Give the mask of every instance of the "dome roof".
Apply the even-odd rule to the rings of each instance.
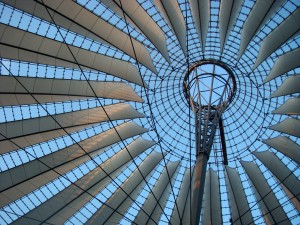
[[[300,2],[296,0],[256,1],[244,0],[176,0],[30,0],[24,1],[2,0],[0,4],[0,164],[0,224],[190,224],[190,219],[193,179],[196,161],[197,125],[189,97],[202,103],[196,107],[217,107],[219,100],[224,102],[212,141],[212,149],[208,161],[200,221],[201,224],[299,224],[300,216],[300,118]]]

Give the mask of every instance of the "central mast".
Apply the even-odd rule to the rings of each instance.
[[[230,103],[234,95],[236,87],[235,79],[230,69],[223,63],[213,60],[208,60],[206,61],[201,61],[195,64],[190,68],[185,77],[183,87],[185,96],[194,115],[195,121],[196,159],[195,171],[193,177],[192,204],[191,225],[198,225],[200,219],[206,172],[207,163],[213,146],[215,136],[222,114]],[[223,130],[223,126],[219,128]]]

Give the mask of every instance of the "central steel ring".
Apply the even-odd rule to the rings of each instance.
[[[196,63],[190,67],[184,78],[183,87],[184,95],[188,102],[188,106],[194,107],[194,109],[204,109],[210,107],[214,108],[221,107],[224,109],[229,105],[233,98],[235,94],[236,90],[236,81],[232,71],[227,65],[222,62],[215,60],[203,60]]]

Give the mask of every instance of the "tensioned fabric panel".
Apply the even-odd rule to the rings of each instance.
[[[54,19],[55,24],[73,32],[105,44],[109,46],[113,46],[127,54],[133,58],[137,57],[137,61],[144,65],[153,72],[157,73],[152,61],[150,54],[143,44],[139,42],[125,33],[102,19],[88,10],[82,7],[73,1],[65,1],[61,2],[61,5],[54,10],[51,9],[53,1],[43,1],[48,7],[48,11],[42,2],[36,2],[33,0],[20,1],[16,0],[3,0],[3,2],[19,9],[23,11],[47,21],[52,24]],[[132,43],[134,47],[136,55],[135,55],[132,47]],[[52,18],[48,15],[51,14]]]
[[[116,99],[143,102],[143,101],[133,90],[128,84],[117,82],[86,81],[84,80],[57,79],[49,78],[40,78],[5,76],[0,76],[0,95],[4,96],[0,101],[0,105],[6,105],[33,104],[38,102],[30,95],[32,95],[37,98],[39,103],[49,102],[58,101],[55,98],[51,101],[51,97],[58,98],[57,97],[61,96],[67,99],[70,97],[92,97]],[[10,98],[3,98],[8,94]],[[24,98],[28,93],[28,97]]]
[[[263,140],[264,143],[268,145],[285,155],[292,159],[299,164],[300,164],[300,147],[299,145],[288,138],[284,136],[277,136],[277,137],[269,139]]]
[[[300,138],[300,128],[299,130],[300,124],[300,120],[293,118],[288,118],[283,121],[277,124],[273,125],[267,128],[274,130],[288,134],[295,136]]]
[[[71,67],[57,63],[57,59],[63,61],[68,64],[72,64],[71,68],[77,68],[79,64],[82,69],[88,68],[94,70],[104,72],[139,85],[143,87],[143,81],[136,67],[129,62],[121,60],[94,52],[70,45],[32,33],[9,26],[0,23],[0,35],[1,39],[0,52],[0,56],[3,58],[13,59],[17,60],[50,65]]]
[[[210,201],[211,201],[210,204],[213,210],[211,213],[212,219],[213,224],[221,224],[222,222],[221,202],[221,198],[220,191],[219,187],[220,187],[218,175],[216,171],[214,171],[211,169],[210,171],[209,169],[210,179],[210,194],[211,192]]]
[[[115,183],[112,181],[115,180],[121,173],[126,167],[130,165],[130,161],[118,168],[113,172],[101,180],[100,182],[96,183],[89,189],[85,192],[83,192],[58,211],[49,218],[47,223],[60,225],[65,224],[67,220],[72,219],[73,216],[84,207],[90,203],[90,201],[92,201],[94,206],[96,201],[98,205],[105,204],[101,198],[102,197],[97,197],[97,194],[101,193],[101,192],[105,187],[111,183]]]
[[[226,173],[225,174],[226,187],[227,187],[229,198],[229,202],[232,221],[233,225],[254,224],[251,212],[249,206],[240,177],[236,169],[225,166]]]
[[[189,211],[186,210],[187,206],[187,202],[189,197],[189,193],[191,186],[191,178],[192,180],[191,173],[191,169],[187,168],[185,171],[183,178],[176,201],[177,207],[174,207],[171,217],[170,222],[172,224],[179,224],[182,222],[182,224],[189,224],[189,221],[181,221],[183,220],[184,216],[184,214],[189,214]],[[178,211],[177,209],[178,206]]]
[[[254,5],[249,14],[245,22],[244,23],[241,35],[241,41],[238,56],[239,59],[243,53],[254,36],[262,27],[273,15],[285,1],[286,0],[257,0]]]
[[[261,215],[262,213],[262,218],[264,218],[266,225],[272,225],[276,224],[276,223],[273,218],[270,214],[268,208],[265,203],[265,202],[261,200],[261,198],[259,194],[255,188],[253,188],[253,190],[255,197],[257,203],[258,201],[258,205],[260,209]]]
[[[2,0],[2,2],[15,8],[48,22],[48,23],[53,24],[53,22],[52,17],[54,20],[56,25],[57,25],[71,31],[72,32],[77,33],[83,36],[85,36],[91,39],[107,45],[112,46],[111,44],[100,37],[98,36],[90,30],[88,30],[84,27],[80,25],[81,21],[75,21],[74,18],[70,18],[66,17],[66,15],[59,14],[58,12],[55,12],[51,9],[49,7],[47,8],[40,2],[33,0],[22,1],[14,0]],[[99,18],[100,20],[101,22],[101,18]],[[106,23],[108,22],[103,21]],[[73,12],[68,12],[71,13]]]
[[[153,2],[169,26],[174,32],[185,55],[187,54],[186,43],[186,28],[185,21],[178,3],[176,0],[154,0]]]
[[[300,201],[300,182],[298,178],[293,174],[293,172],[288,169],[275,154],[269,151],[265,151],[263,152],[254,152],[254,155],[266,166],[287,189],[292,193],[294,197]]]
[[[206,173],[205,178],[205,182],[203,198],[202,205],[202,216],[201,220],[202,220],[201,224],[207,224],[211,223],[212,224],[211,212],[210,199],[211,195],[210,188],[211,176],[210,178],[209,170],[207,170]]]
[[[20,183],[1,192],[0,200],[0,207],[4,206],[9,203],[16,200],[24,195],[29,193],[53,180],[59,176],[59,174],[63,174],[73,169],[80,164],[85,162],[100,153],[106,149],[101,148],[89,153],[89,155],[82,155],[65,162],[58,166],[51,169],[55,169],[56,171],[48,170],[40,174],[27,179]],[[129,145],[124,149],[120,151],[119,155],[126,154],[128,150],[131,154],[131,151],[135,152],[136,150],[140,151],[138,154],[143,151],[144,151],[150,147],[155,143],[153,142],[142,139],[137,139]],[[123,156],[124,160],[126,159],[126,156]]]
[[[85,162],[90,159],[90,157],[86,155],[79,157],[59,166],[55,168],[55,172],[54,170],[48,170],[48,171],[24,181],[24,182],[17,184],[14,185],[14,186],[2,191],[0,197],[0,207],[2,207],[12,202],[17,200],[23,196],[39,188],[57,178],[62,174],[63,174],[71,170],[77,166]],[[104,150],[100,149],[88,154],[92,157]]]
[[[73,101],[86,100],[92,97],[80,97],[76,96],[58,95],[38,95],[36,94],[32,96],[33,95],[25,94],[1,94],[0,92],[0,106],[17,106],[29,104],[39,104],[47,103],[60,102]]]
[[[220,44],[221,53],[223,52],[224,46],[227,41],[227,40],[235,22],[239,12],[243,1],[241,0],[224,0],[220,2],[219,21],[220,42]]]
[[[129,208],[132,204],[134,204],[134,207],[138,207],[138,205],[134,203],[135,200],[141,192],[147,185],[145,181],[146,180],[148,180],[151,176],[152,173],[150,173],[144,178],[146,179],[142,181],[137,185],[139,186],[135,187],[128,197],[120,203],[120,204],[115,212],[111,213],[109,217],[102,223],[105,224],[119,224],[122,219],[127,212],[128,212]],[[109,202],[114,201],[119,201],[119,197],[121,196],[115,195],[114,195],[108,200]],[[122,190],[117,190],[120,191]]]
[[[300,93],[300,75],[295,75],[297,76],[294,76],[286,78],[279,88],[270,96],[271,98],[276,97],[298,93]]]
[[[190,216],[191,208],[191,198],[188,196],[192,196],[191,195],[190,189],[187,196],[187,200],[185,206],[186,204],[184,212],[182,219],[182,224],[190,224],[191,222],[191,214]]]
[[[202,214],[202,224],[206,224],[217,225],[222,224],[221,209],[221,203],[219,185],[218,175],[217,172],[216,172],[211,169],[210,169],[206,171],[206,177],[204,191],[203,201],[202,205],[203,209]]]
[[[112,105],[83,110],[80,110],[72,112],[57,114],[50,116],[46,116],[18,121],[9,122],[0,124],[0,134],[1,132],[0,140],[4,140],[7,138],[15,138],[21,136],[33,134],[40,132],[48,131],[63,128],[67,128],[72,126],[83,125],[111,120],[130,119],[145,117],[143,115],[132,108],[129,104],[123,103],[119,103]],[[109,117],[108,119],[107,114]]]
[[[190,2],[191,11],[192,15],[195,25],[196,29],[198,33],[200,42],[201,44],[202,52],[206,52],[203,50],[205,49],[206,39],[209,25],[210,17],[210,0],[204,0],[200,1],[196,0],[189,0]]]
[[[86,129],[91,127],[96,124],[90,124],[86,125],[83,125],[70,127],[63,129],[58,129],[50,131],[38,133],[35,134],[22,136],[23,137],[12,138],[8,140],[1,140],[0,143],[0,152],[1,154],[24,148],[33,145],[43,142],[48,141],[55,138],[70,134],[71,133],[76,132],[80,130]],[[1,138],[1,133],[0,136]]]
[[[254,187],[253,187],[257,192],[259,198],[255,200],[260,203],[261,201],[265,204],[266,208],[267,211],[264,211],[262,207],[261,209],[263,214],[267,214],[263,216],[266,217],[270,217],[275,222],[272,224],[291,224],[281,205],[272,190],[259,168],[255,163],[251,162],[240,161],[252,183]],[[268,223],[267,219],[265,223]]]
[[[103,224],[103,222],[115,211],[112,209],[118,208],[122,202],[126,199],[143,180],[143,177],[147,177],[148,174],[156,167],[158,163],[162,160],[163,156],[161,153],[152,152],[131,175],[121,186],[124,191],[120,189],[119,189],[114,193],[112,197],[108,199],[106,203],[112,208],[106,207],[104,206],[99,209],[87,222],[87,224]],[[126,193],[124,193],[125,190]]]
[[[102,0],[101,2],[104,6],[109,8],[112,9],[113,7],[113,11],[117,14],[116,15],[122,18],[124,18],[124,15],[122,9],[118,4],[117,2],[116,4],[116,0],[110,1],[112,0]],[[126,19],[127,23],[128,23],[134,27],[138,32],[143,33],[139,28],[134,22],[135,21],[131,21],[133,20],[127,16],[126,17]],[[126,15],[126,12],[124,12],[125,14]],[[128,29],[124,30],[127,31],[127,30]]]
[[[281,184],[280,186],[281,186],[284,191],[287,195],[287,196],[290,200],[291,202],[298,211],[300,214],[300,201],[297,200],[299,199],[294,198],[294,196],[285,186]]]
[[[40,158],[23,164],[6,171],[0,173],[1,180],[5,180],[7,181],[0,184],[0,189],[1,191],[23,182],[40,174],[46,172],[59,166],[65,163],[87,154],[121,141],[120,136],[123,140],[130,137],[141,134],[148,130],[131,122],[129,122],[116,127],[115,129],[111,129],[87,139],[76,143],[72,145],[65,148],[44,156]]]
[[[156,206],[151,214],[147,224],[150,225],[154,225],[159,223],[161,217],[163,212],[164,212],[169,195],[173,195],[175,193],[171,190],[171,186],[172,188],[175,182],[176,172],[180,163],[179,161],[177,162],[169,162],[166,167],[168,169],[169,175],[167,179],[169,180],[167,186],[164,185],[158,181],[156,185],[154,186],[153,191],[154,195],[156,195],[155,190],[160,191],[161,188],[164,191],[159,199],[159,204],[156,204]],[[151,192],[148,197],[152,196]],[[167,166],[170,164],[170,167]]]
[[[166,60],[170,63],[167,46],[166,39],[162,30],[143,8],[136,0],[128,0],[120,2],[120,0],[102,0],[103,3],[112,10],[117,13],[120,17],[124,18],[124,14],[125,14],[126,21],[130,23],[135,23],[131,24],[137,27],[153,44]],[[127,21],[127,18],[131,19]],[[125,11],[123,15],[123,10]]]
[[[67,187],[57,194],[25,215],[29,217],[37,219],[37,220],[47,222],[53,216],[61,209],[65,207],[75,199],[80,196],[91,188],[95,188],[95,185],[98,185],[104,186],[101,181],[116,170],[128,162],[134,157],[141,153],[140,152],[139,148],[134,148],[130,150],[131,157],[126,150],[122,151],[118,153],[90,172],[72,184]],[[22,217],[12,224],[26,224],[28,218]],[[40,224],[36,220],[36,223],[32,222],[29,224]],[[97,188],[96,189],[98,193],[102,189]],[[90,193],[91,195],[95,195],[95,193]],[[54,221],[55,223],[55,217]]]
[[[275,114],[279,114],[296,115],[300,115],[300,98],[298,97],[296,98],[291,98],[278,108],[271,113]]]
[[[110,176],[106,176],[104,179],[98,174],[103,173],[99,167],[95,169],[97,176],[94,178],[99,180],[99,176],[102,179],[101,182],[96,181],[92,184],[90,188],[87,189],[88,193],[82,193],[65,207],[58,211],[47,220],[47,222],[55,224],[62,224],[68,219],[89,201],[93,198],[91,197],[95,195],[101,190],[118,175],[121,170],[126,167],[128,163],[132,161],[132,158],[134,158],[155,144],[153,141],[149,141],[142,139],[137,139],[126,147],[116,154],[106,162],[105,166],[102,167],[107,174],[111,174]],[[118,213],[121,211],[117,209]]]
[[[276,61],[268,75],[263,82],[264,83],[268,82],[287,72],[296,68],[300,66],[300,63],[298,59],[300,58],[300,48],[297,48],[293,50],[278,57]]]
[[[77,62],[71,62],[58,58],[56,58],[49,56],[33,52],[32,52],[18,48],[5,45],[4,45],[0,43],[0,57],[14,60],[18,60],[21,62],[28,62],[32,63],[41,64],[58,67],[63,67],[69,69],[78,69],[79,67],[76,63]],[[80,68],[91,71],[92,70],[96,70],[92,68],[88,68],[82,65],[81,64]]]
[[[297,34],[300,30],[300,9],[297,9],[277,27],[268,34],[261,43],[258,56],[257,55],[256,61],[253,67],[253,68],[257,68],[261,63],[275,51],[284,43],[285,43],[291,38]]]
[[[165,202],[166,201],[162,201],[162,197],[165,191],[170,191],[168,190],[170,189],[166,187],[171,183],[173,178],[172,178],[179,164],[179,162],[169,162],[166,166],[165,168],[156,182],[153,188],[151,194],[150,192],[148,196],[142,207],[142,208],[136,216],[134,222],[136,224],[154,224],[152,223],[157,224],[162,212],[162,209],[161,209],[157,211],[157,207],[161,207],[164,208]]]

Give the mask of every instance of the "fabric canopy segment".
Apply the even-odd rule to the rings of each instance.
[[[192,16],[198,33],[201,45],[202,51],[203,52],[205,52],[205,46],[208,29],[209,25],[210,17],[210,1],[208,0],[199,1],[197,0],[190,0],[190,4]]]
[[[102,180],[123,164],[124,164],[138,153],[136,148],[130,151],[128,150],[115,155],[112,159],[110,159],[100,167],[96,167],[96,171],[91,172],[77,181],[73,184],[68,187],[58,194],[41,205],[37,208],[31,211],[28,216],[35,218],[41,221],[49,222],[59,224],[59,215],[56,220],[56,212],[63,208],[68,207],[73,208],[67,205],[72,203],[78,195],[82,195],[85,193],[91,194],[90,192],[96,191],[100,189],[99,186],[96,190],[95,185],[100,186]],[[18,220],[14,224],[23,224],[27,221],[31,223],[35,222],[31,221],[24,217]],[[56,205],[56,208],[52,208],[51,205]],[[60,215],[65,216],[64,213]],[[48,210],[51,208],[53,210]],[[47,210],[42,210],[44,209],[49,209]],[[32,214],[35,216],[30,216]]]
[[[70,67],[81,68],[88,68],[94,70],[98,70],[115,76],[143,86],[143,83],[137,68],[128,62],[103,55],[73,46],[69,46],[64,43],[47,38],[12,27],[0,24],[1,35],[1,43],[0,47],[1,57],[6,58],[50,65]],[[12,34],[14,38],[10,38]]]
[[[300,147],[299,145],[288,138],[283,136],[279,136],[274,138],[263,140],[263,142],[280,152],[289,157],[299,164],[300,164]]]
[[[296,34],[300,32],[300,9],[298,9],[276,28],[265,38],[260,47],[259,53],[256,59],[256,61],[254,67],[255,68],[259,65],[269,56],[275,51],[279,48],[278,47],[286,42],[292,37],[296,35]]]
[[[292,118],[288,118],[283,121],[277,124],[270,126],[269,129],[275,130],[280,132],[292,135],[300,138],[300,130],[298,129],[300,126],[300,121],[298,119]]]
[[[217,172],[216,172],[211,169],[209,169],[206,173],[206,178],[204,191],[203,206],[202,223],[205,224],[211,224],[213,225],[222,224],[221,209],[221,202],[219,186],[219,181]]]
[[[88,222],[88,224],[103,224],[114,212],[113,208],[118,208],[122,202],[126,199],[127,195],[130,195],[134,190],[143,180],[143,176],[146,177],[155,167],[163,157],[162,154],[156,153],[152,153],[139,167],[139,169],[136,169],[128,179],[123,185],[123,187],[122,185],[123,191],[120,190],[113,195],[108,201],[108,204],[111,205],[112,209],[111,209],[107,207],[103,207],[103,209],[97,212]],[[121,199],[117,199],[120,198],[124,200],[122,201],[118,201]]]
[[[1,207],[11,202],[16,200],[21,197],[57,178],[61,174],[63,174],[71,170],[95,156],[100,153],[103,152],[105,147],[102,147],[95,150],[85,152],[81,150],[77,155],[75,154],[71,157],[65,159],[59,164],[53,167],[46,160],[47,156],[40,158],[39,160],[30,162],[26,164],[25,171],[34,171],[38,175],[30,174],[22,181],[20,180],[9,187],[2,188],[1,203]],[[140,153],[153,145],[155,143],[141,139],[137,139],[113,157],[110,162],[114,162],[113,159],[117,158],[122,156],[125,161],[126,155],[130,153],[133,158],[136,150]],[[16,176],[19,174],[20,168],[16,167],[11,171],[1,174],[2,177],[8,177],[7,173],[13,174]],[[38,171],[36,164],[42,165],[45,169]],[[141,133],[136,132],[129,135],[133,136]],[[71,147],[61,150],[63,151],[71,150]],[[105,137],[105,134],[101,134],[101,138]],[[106,142],[104,146],[108,146]],[[106,135],[110,133],[108,131]],[[117,163],[114,164],[118,165]]]
[[[282,185],[284,185],[289,191],[293,196],[293,198],[296,198],[299,202],[300,200],[300,182],[297,178],[281,161],[274,153],[267,151],[263,152],[255,152],[254,154],[276,177]]]
[[[300,99],[299,97],[297,98],[291,98],[278,108],[271,113],[275,114],[279,114],[296,115],[300,115]]]
[[[283,189],[290,200],[294,206],[298,211],[299,213],[300,211],[300,201],[296,198],[295,198],[291,192],[283,185],[281,184],[282,189]]]
[[[286,0],[259,0],[257,1],[256,1],[247,18],[245,22],[244,21],[243,29],[241,35],[241,41],[238,56],[239,59],[244,52],[250,42],[255,35],[266,23],[274,14],[284,2]]]
[[[255,188],[256,199],[261,208],[261,210],[264,216],[265,220],[266,223],[271,225],[272,224],[292,224],[287,220],[287,216],[275,195],[272,191],[264,176],[256,164],[252,162],[241,162],[242,165],[250,179],[253,185],[254,190]]]
[[[35,118],[24,120],[5,123],[1,123],[0,126],[1,135],[0,140],[15,138],[22,136],[24,136],[63,128],[67,128],[75,126],[107,121],[111,120],[130,119],[141,117],[144,116],[135,110],[128,104],[122,103],[118,104],[96,108],[77,111],[54,115]]]
[[[139,29],[153,44],[167,61],[170,62],[170,59],[168,53],[166,41],[164,34],[160,28],[136,0],[129,0],[125,1],[117,0],[103,0],[102,2],[114,11],[121,17],[125,18],[129,18],[128,22],[133,22],[135,26],[139,28]]]
[[[153,146],[155,143],[151,141],[149,141],[142,139],[137,139],[137,140],[133,142],[125,148],[121,150],[120,154],[115,154],[118,156],[118,160],[115,162],[110,163],[110,168],[107,169],[110,171],[114,170],[120,172],[121,169],[127,165],[128,164],[124,164],[124,162],[126,162],[137,156],[137,154],[140,154],[147,149]],[[89,192],[91,195],[82,197],[82,199],[78,199],[71,205],[64,211],[60,211],[59,214],[61,214],[64,218],[72,216],[76,211],[77,210],[79,210],[82,205],[88,200],[100,189],[101,189],[97,183],[98,187],[96,185],[91,188]],[[105,184],[109,183],[108,182],[108,181],[112,182],[112,178],[108,177],[104,179],[108,180]],[[120,215],[121,210],[119,209],[118,209],[116,214]],[[120,164],[121,161],[123,164]],[[105,169],[106,173],[108,172]],[[86,200],[81,200],[84,199]]]
[[[233,168],[226,166],[226,172],[225,176],[226,184],[228,189],[230,206],[231,206],[231,216],[233,225],[238,224],[240,225],[245,224],[254,224],[253,220],[247,199],[242,184],[241,180],[237,171]]]
[[[18,167],[13,168],[0,174],[3,179],[9,179],[6,183],[1,184],[1,190],[6,189],[16,184],[23,182],[27,179],[31,178],[44,172],[49,171],[49,169],[53,169],[77,158],[96,151],[100,149],[121,141],[119,135],[124,139],[140,134],[146,131],[144,128],[138,126],[131,122],[130,123],[124,124],[116,128],[116,130],[112,129],[94,136],[92,138],[82,141],[60,150],[55,152],[36,159]],[[82,146],[88,146],[89,148],[82,149]],[[11,176],[12,173],[15,176]]]
[[[219,19],[220,39],[220,44],[221,54],[222,54],[224,47],[224,46],[228,39],[231,29],[232,29],[237,17],[240,10],[242,4],[242,0],[223,0],[225,1],[221,1],[220,6]]]
[[[185,55],[187,54],[186,43],[186,28],[185,21],[179,6],[176,0],[165,0],[161,1],[159,0],[155,0],[154,3],[155,5],[158,9],[161,14],[168,24],[169,27],[174,31],[179,42],[182,50]]]
[[[24,135],[13,138],[4,138],[6,139],[0,141],[1,153],[1,154],[10,152],[15,150],[22,149],[23,149],[29,146],[48,141],[52,139],[53,139],[85,129],[93,127],[96,123],[94,124],[82,125],[74,126],[66,128],[56,129],[49,131],[41,132],[33,134]],[[4,137],[2,135],[2,133],[0,137]]]
[[[63,1],[63,0],[52,2],[54,1],[38,1],[30,0],[25,3],[23,1],[5,0],[3,2],[42,19],[55,24],[69,30],[105,44],[117,48],[132,57],[152,71],[152,72],[157,73],[152,61],[150,54],[143,44],[134,39],[131,39],[129,35],[123,32],[97,16],[88,10],[82,7],[73,1]],[[135,52],[133,50],[132,45],[134,46]],[[51,16],[49,15],[48,11],[50,12]]]
[[[76,80],[36,78],[5,76],[0,76],[0,89],[1,87],[0,96],[4,97],[1,99],[1,105],[8,105],[31,104],[37,103],[34,98],[40,103],[64,101],[69,100],[75,100],[81,98],[93,98],[91,97],[117,99],[142,102],[143,101],[133,90],[128,84],[117,82],[105,82]],[[32,94],[35,97],[31,97]]]
[[[300,66],[300,64],[299,60],[297,60],[300,56],[300,49],[298,48],[291,51],[280,56],[279,57],[275,62],[270,72],[264,81],[264,83],[268,82],[287,72]]]
[[[163,171],[155,185],[152,191],[148,196],[143,206],[141,212],[140,210],[134,221],[134,223],[139,224],[157,224],[162,212],[162,210],[166,202],[166,193],[167,195],[170,188],[170,182],[172,182],[173,176],[179,164],[179,162],[171,162],[173,163],[169,163]]]
[[[1,133],[0,138],[1,154],[46,141],[65,135],[72,132],[75,132],[93,125],[108,120],[107,115],[111,119],[124,119],[128,117],[123,117],[127,113],[132,114],[130,113],[136,114],[131,118],[137,118],[134,116],[143,116],[129,106],[129,105],[120,103],[119,105],[113,105],[103,108],[97,108],[84,110],[51,116],[48,116],[19,121],[15,121],[6,123],[1,123],[0,126]],[[117,113],[120,108],[119,113],[126,113],[115,117],[113,115]],[[114,112],[111,115],[110,112]],[[115,107],[120,106],[122,107]]]
[[[191,169],[186,169],[179,191],[178,198],[177,196],[176,202],[178,206],[174,208],[172,214],[170,222],[172,224],[181,224],[179,223],[185,224],[189,224],[190,222],[190,214],[188,208],[190,206],[189,201],[190,203],[189,193],[190,195],[191,175]]]
[[[270,97],[277,97],[285,95],[289,95],[293,94],[300,93],[300,76],[298,75],[297,75],[290,77],[286,78],[284,82],[282,84]]]

